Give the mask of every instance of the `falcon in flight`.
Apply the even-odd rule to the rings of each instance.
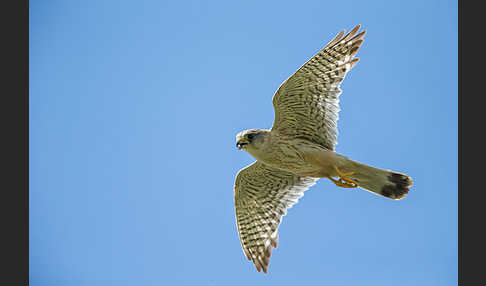
[[[358,32],[360,25],[356,25],[347,35],[343,30],[320,51],[302,66],[279,87],[273,98],[275,117],[273,126],[270,130],[260,129],[251,129],[240,132],[236,137],[236,148],[245,150],[255,158],[255,162],[239,171],[234,186],[235,209],[238,232],[243,251],[246,257],[253,262],[257,270],[267,272],[272,249],[277,247],[278,239],[278,228],[288,209],[293,206],[308,188],[314,185],[319,178],[328,178],[339,187],[348,188],[360,188],[384,197],[400,201],[407,194],[412,183],[411,178],[404,174],[372,167],[352,160],[333,151],[337,141],[337,125],[339,106],[340,85],[348,71],[354,67],[359,59],[355,57],[363,41],[366,31]]]

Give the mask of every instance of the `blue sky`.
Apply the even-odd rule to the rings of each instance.
[[[457,285],[457,1],[397,1],[127,1],[92,0],[86,1],[30,1],[30,285],[249,285]],[[367,192],[339,188],[327,180],[320,180],[282,220],[279,247],[273,251],[268,275],[259,274],[243,254],[235,226],[233,187],[236,172],[253,161],[248,153],[235,149],[235,134],[247,128],[271,128],[274,116],[271,98],[281,83],[344,28],[348,30],[360,23],[368,32],[358,55],[361,60],[343,81],[337,151],[357,161],[409,174],[415,183],[406,199],[396,202]]]

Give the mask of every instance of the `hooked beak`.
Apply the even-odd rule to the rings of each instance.
[[[249,143],[241,142],[237,142],[236,145],[236,146],[240,151],[243,147],[244,146],[248,144]]]

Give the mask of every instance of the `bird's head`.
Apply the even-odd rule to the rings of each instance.
[[[262,147],[262,146],[265,142],[266,135],[270,132],[268,130],[256,129],[250,129],[241,132],[236,135],[236,147],[241,150],[242,149],[249,152],[252,150],[257,150]]]

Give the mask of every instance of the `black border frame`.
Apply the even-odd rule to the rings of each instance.
[[[2,15],[0,19],[2,30],[2,63],[1,67],[3,72],[2,82],[3,92],[0,105],[3,109],[0,115],[3,128],[1,136],[2,148],[2,161],[4,169],[1,176],[2,180],[0,216],[2,220],[1,227],[2,248],[0,261],[4,264],[0,271],[0,285],[29,285],[29,0],[18,1],[3,1],[1,7]]]
[[[481,164],[485,142],[482,135],[485,129],[483,116],[486,112],[483,108],[484,88],[480,85],[485,82],[482,67],[483,35],[480,30],[484,25],[484,10],[478,5],[472,6],[470,1],[458,1],[458,132],[458,285],[484,285],[482,251],[481,246],[486,239],[484,232],[483,210],[485,209],[484,198],[486,191],[481,182],[485,175],[481,174],[484,170],[484,164]],[[472,48],[473,45],[480,48]]]

